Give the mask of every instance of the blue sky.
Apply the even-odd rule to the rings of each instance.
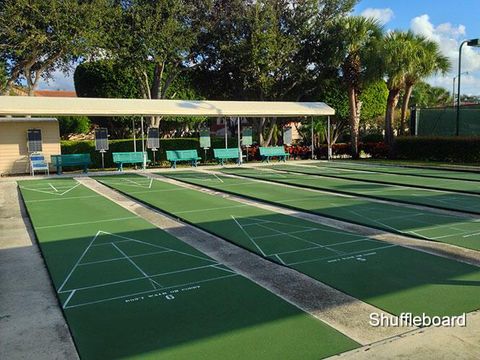
[[[441,86],[451,91],[453,76],[457,74],[458,52],[458,46],[463,39],[480,38],[480,0],[405,0],[397,1],[363,0],[358,3],[354,10],[355,15],[373,16],[377,18],[383,23],[386,30],[391,30],[395,29],[406,30],[410,29],[416,33],[421,34],[439,43],[442,52],[449,57],[452,63],[452,71],[445,76],[434,76],[426,80],[433,85]],[[480,95],[480,48],[474,48],[464,47],[462,66],[462,70],[469,73],[462,76],[462,93]],[[74,88],[71,74],[63,74],[57,71],[53,80],[48,83],[43,82],[39,85],[41,89],[53,89],[70,90]]]
[[[437,42],[444,55],[448,56],[452,64],[452,71],[445,76],[434,76],[426,80],[433,85],[440,86],[452,91],[452,81],[458,70],[458,47],[463,39],[480,38],[480,0],[460,0],[456,1],[438,0],[411,0],[395,1],[363,0],[358,3],[353,13],[357,15],[372,16],[377,18],[383,23],[386,30],[392,30],[396,29],[405,30],[409,29],[428,38]],[[462,72],[468,70],[468,74],[462,75],[462,93],[480,95],[480,48],[463,47],[462,56]]]

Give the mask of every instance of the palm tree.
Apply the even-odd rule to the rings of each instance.
[[[359,154],[358,144],[360,115],[361,111],[361,103],[359,96],[363,87],[370,82],[379,79],[381,75],[380,68],[376,62],[378,61],[378,45],[383,35],[381,26],[378,21],[372,18],[367,18],[359,16],[351,16],[339,20],[336,25],[337,42],[340,53],[340,66],[342,78],[346,85],[348,90],[349,112],[349,121],[351,136],[352,158],[358,158]]]
[[[383,68],[389,93],[387,99],[385,119],[385,143],[391,148],[394,139],[393,128],[394,112],[399,100],[400,92],[405,86],[407,74],[412,73],[415,67],[415,63],[414,59],[418,58],[423,50],[418,46],[415,45],[415,35],[410,31],[406,32],[394,31],[386,35],[383,42],[382,54]]]
[[[412,54],[417,56],[411,60],[412,62],[412,67],[405,75],[404,93],[403,94],[400,123],[400,133],[403,134],[405,127],[406,115],[413,89],[415,85],[424,78],[439,72],[444,74],[450,70],[451,64],[448,58],[440,53],[438,44],[419,35],[415,35],[412,41],[413,50]]]

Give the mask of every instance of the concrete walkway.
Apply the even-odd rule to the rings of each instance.
[[[45,266],[34,238],[28,218],[20,201],[16,183],[12,181],[1,181],[0,186],[0,359],[10,360],[23,359],[47,360],[58,359],[79,359],[64,318],[59,306]]]

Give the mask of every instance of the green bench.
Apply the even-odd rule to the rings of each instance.
[[[237,148],[221,148],[217,149],[214,149],[214,157],[223,167],[225,160],[234,159],[239,165],[240,161],[240,150]]]
[[[259,149],[262,161],[264,161],[269,162],[271,157],[277,157],[279,160],[286,161],[289,156],[289,154],[285,152],[285,150],[283,146],[277,146],[275,147],[260,147]]]
[[[117,166],[118,171],[123,171],[123,164],[142,164],[142,168],[143,168],[144,160],[144,155],[145,157],[145,163],[147,163],[151,161],[147,158],[147,154],[142,152],[114,152],[113,154],[112,152],[113,157],[113,161]]]
[[[67,166],[71,167],[74,166],[78,166],[83,167],[84,174],[88,172],[88,167],[91,163],[90,154],[86,153],[87,154],[76,154],[54,155],[51,156],[51,161],[52,165],[56,167],[57,173],[58,175],[62,174],[62,168]]]
[[[199,157],[196,149],[191,149],[193,150],[172,150],[166,151],[167,159],[171,164],[172,169],[173,168],[177,168],[176,167],[177,162],[183,162],[181,161],[191,162],[191,165],[195,167],[197,166],[197,162],[202,158]]]

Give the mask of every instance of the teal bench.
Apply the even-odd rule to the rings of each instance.
[[[87,173],[88,167],[91,163],[90,154],[86,153],[87,154],[76,154],[54,155],[51,156],[51,161],[52,165],[56,167],[57,174],[62,174],[62,168],[68,166],[79,166],[83,168],[84,173]]]
[[[238,163],[240,163],[240,152],[238,148],[222,148],[218,149],[214,149],[214,157],[223,167],[225,160],[233,159]]]
[[[191,162],[191,165],[195,167],[197,166],[197,162],[201,159],[198,155],[197,150],[193,149],[191,150],[172,150],[166,151],[167,159],[171,164],[172,169],[173,168],[177,168],[176,167],[177,162],[183,162],[181,161]]]
[[[262,161],[264,161],[269,162],[271,157],[277,157],[279,160],[286,161],[289,156],[289,154],[285,152],[285,150],[283,146],[277,146],[275,147],[260,147],[259,149]]]
[[[123,164],[142,164],[142,168],[143,168],[144,160],[144,155],[145,157],[145,162],[147,163],[151,161],[147,158],[147,153],[137,152],[115,152],[111,154],[113,155],[113,161],[117,166],[118,171],[123,171]]]

